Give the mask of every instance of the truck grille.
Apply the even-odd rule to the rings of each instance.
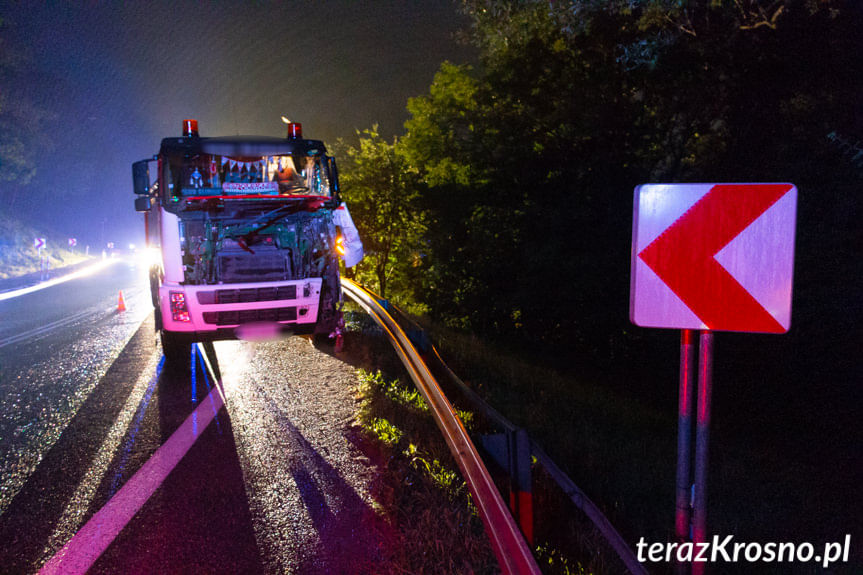
[[[269,249],[256,246],[255,254],[223,252],[217,257],[218,277],[221,282],[228,283],[279,281],[290,279],[288,252],[280,250],[274,247]]]
[[[224,289],[208,291],[199,291],[197,294],[198,303],[203,305],[237,303],[243,303],[282,300],[291,300],[297,298],[297,287],[293,285],[276,287],[260,288],[228,289]]]
[[[203,318],[205,323],[219,325],[236,325],[259,321],[296,321],[297,317],[297,311],[296,307],[285,307],[283,308],[275,308],[255,310],[237,310],[223,311],[203,312]]]

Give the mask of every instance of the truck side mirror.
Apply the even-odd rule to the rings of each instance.
[[[151,197],[146,196],[135,198],[135,210],[139,212],[145,212],[151,210]]]
[[[133,183],[134,193],[140,195],[149,195],[150,189],[149,160],[144,160],[133,163]]]
[[[333,156],[326,156],[326,161],[327,173],[329,180],[333,197],[337,197],[340,192],[340,188],[338,180],[338,171],[335,159]]]

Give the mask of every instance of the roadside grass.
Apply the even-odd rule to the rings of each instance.
[[[642,536],[647,542],[674,541],[674,495],[677,427],[676,410],[666,397],[654,402],[643,392],[667,381],[669,395],[676,395],[676,351],[672,343],[665,359],[672,369],[658,374],[655,368],[630,360],[612,373],[573,365],[566,373],[543,365],[526,352],[504,348],[427,322],[424,327],[450,367],[478,393],[515,424],[526,429],[600,508],[633,549]],[[818,458],[771,439],[785,436],[768,423],[778,419],[732,398],[716,402],[711,438],[708,492],[708,524],[711,534],[734,535],[736,541],[810,541],[818,543],[843,540],[845,533],[856,533],[851,502],[859,491],[853,460],[837,459],[820,466]],[[545,474],[534,465],[535,554],[545,573],[617,573],[624,572],[613,552],[586,517],[551,487]],[[384,438],[392,437],[391,455],[410,461],[409,445],[424,449],[413,437],[441,437],[429,418],[426,429],[408,429],[420,419],[414,403],[419,397],[404,374],[402,383],[377,386],[379,391],[365,398],[376,417],[388,423],[377,425]],[[387,379],[404,372],[380,333],[377,349],[370,350],[367,365],[380,366]],[[788,573],[788,565],[741,564],[734,565],[733,573]],[[836,574],[854,573],[861,552],[852,548],[851,564],[830,566]],[[668,573],[673,567],[662,563],[645,565],[653,573]],[[721,400],[733,382],[728,381],[713,396]],[[482,417],[470,422],[474,431],[484,431]],[[437,461],[449,461],[442,440]],[[830,419],[813,419],[803,426],[824,425]],[[469,407],[450,394],[454,405],[468,411]],[[415,415],[398,419],[399,411]],[[718,411],[724,407],[737,410],[732,413]],[[629,372],[632,379],[616,380]]]
[[[470,495],[422,397],[412,384],[385,377],[381,371],[372,372],[360,369],[358,375],[360,383],[357,390],[360,401],[357,423],[369,440],[375,441],[386,461],[384,474],[380,476],[374,489],[380,511],[401,535],[402,541],[391,557],[388,567],[392,572],[415,573],[477,574],[498,572],[497,562],[490,548],[483,526],[470,501]]]
[[[653,518],[673,517],[674,477],[674,459],[676,451],[676,413],[667,414],[604,385],[591,375],[575,376],[533,364],[529,360],[467,335],[436,326],[427,326],[432,339],[451,368],[488,402],[519,427],[525,428],[600,508],[628,541],[633,542],[640,535],[667,538],[663,523]]]
[[[0,213],[0,279],[6,279],[40,271],[41,265],[39,254],[34,245],[34,237],[46,237],[49,241],[44,253],[48,258],[49,269],[57,269],[84,261],[89,258],[81,253],[71,251],[62,246],[66,246],[68,239],[45,233]]]
[[[496,573],[499,569],[468,490],[429,412],[425,401],[409,379],[377,326],[351,304],[346,315],[349,339],[362,332],[363,344],[349,347],[363,357],[355,357],[355,363],[375,371],[359,369],[357,394],[360,404],[356,421],[363,435],[381,451],[386,468],[376,485],[377,508],[403,535],[403,542],[390,567],[393,572],[428,573]],[[550,483],[549,477],[536,473],[536,502],[546,510],[536,518],[556,524],[533,551],[544,573],[566,575],[616,573],[617,559],[609,556],[601,536],[585,517],[573,518],[564,495],[541,487]],[[483,430],[474,413],[456,407],[457,413],[471,436]],[[493,472],[505,499],[507,495],[505,483],[499,473]],[[574,548],[580,549],[583,560],[576,560],[569,551]]]
[[[633,549],[642,536],[647,541],[674,541],[674,497],[677,423],[676,410],[665,398],[656,402],[646,401],[642,389],[627,393],[626,385],[652,387],[667,380],[668,392],[676,393],[676,373],[657,373],[655,367],[629,361],[612,372],[574,366],[565,373],[533,361],[528,353],[506,349],[465,334],[424,322],[425,329],[452,370],[514,424],[524,428],[602,511]],[[818,543],[843,540],[845,533],[854,533],[855,514],[847,507],[859,490],[852,460],[834,459],[828,466],[769,425],[778,419],[727,396],[731,383],[723,380],[726,387],[714,393],[714,421],[712,425],[708,485],[708,527],[711,534],[732,535],[739,541],[810,541]],[[536,540],[553,550],[551,555],[597,572],[621,573],[621,567],[598,561],[595,552],[609,556],[601,537],[589,536],[590,525],[579,511],[542,518],[543,509],[553,509],[558,504],[535,501]],[[733,573],[788,573],[788,565],[735,564]],[[852,549],[851,563],[830,567],[837,573],[855,573],[862,554]],[[815,417],[795,421],[805,429],[791,431],[792,436],[806,437],[805,426],[822,425]],[[671,572],[672,565],[646,564],[651,573]],[[665,360],[676,369],[673,343]],[[776,395],[771,406],[780,407],[782,399]],[[627,373],[632,374],[629,381],[614,380]],[[783,441],[770,441],[777,434]]]

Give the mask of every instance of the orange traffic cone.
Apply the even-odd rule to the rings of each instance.
[[[119,291],[118,303],[116,311],[121,312],[126,311],[126,308],[123,295],[122,290]]]

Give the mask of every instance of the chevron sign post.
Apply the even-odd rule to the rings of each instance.
[[[681,329],[675,531],[679,543],[707,541],[706,498],[713,356],[713,331],[784,333],[790,328],[797,188],[789,183],[759,183],[755,184],[647,184],[635,189],[631,270],[630,320],[640,327]],[[694,474],[691,467],[692,408],[697,394]],[[703,574],[704,563],[692,563],[692,574]],[[699,330],[696,389],[695,330]],[[677,573],[686,573],[688,565],[680,564]]]

